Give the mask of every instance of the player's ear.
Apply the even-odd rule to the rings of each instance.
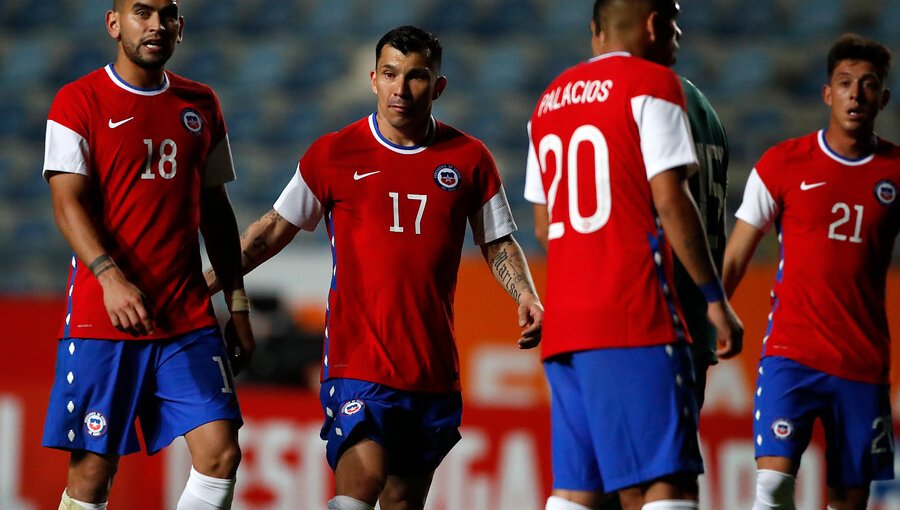
[[[823,102],[830,107],[832,104],[832,91],[829,83],[822,86],[822,94]]]
[[[376,74],[375,70],[371,70],[373,71],[370,71],[370,76],[371,88],[373,92],[377,94],[378,93],[376,81]]]
[[[891,90],[887,88],[885,88],[882,94],[881,103],[880,109],[884,109],[885,108],[889,101],[891,96]]]
[[[651,11],[648,15],[645,21],[644,26],[644,30],[650,42],[655,42],[657,37],[656,34],[656,22],[658,15],[658,11]]]
[[[432,96],[432,100],[435,100],[439,98],[446,86],[447,80],[446,76],[441,76],[437,77],[435,84],[434,91]]]
[[[185,19],[184,16],[179,16],[179,22],[178,35],[176,41],[177,43],[181,43],[183,39],[183,35],[185,23]]]
[[[117,40],[120,38],[121,33],[120,29],[119,16],[116,11],[111,10],[106,12],[106,25],[107,31],[110,37]]]

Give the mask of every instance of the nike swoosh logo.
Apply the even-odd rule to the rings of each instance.
[[[375,174],[380,173],[380,171],[374,171],[362,174],[361,174],[357,171],[355,171],[353,176],[354,180],[359,180],[364,178]]]
[[[807,184],[805,181],[801,181],[800,187],[801,191],[805,191],[822,186],[826,184],[826,182],[820,182]]]
[[[113,129],[118,127],[134,119],[134,117],[133,116],[117,122],[115,122],[110,118],[108,122],[108,126]]]

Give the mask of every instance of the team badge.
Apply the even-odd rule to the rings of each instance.
[[[794,427],[791,421],[783,418],[779,418],[773,422],[772,426],[772,430],[774,434],[777,439],[785,440],[790,438],[794,432]]]
[[[446,191],[453,191],[458,188],[461,179],[459,171],[451,165],[447,164],[442,164],[435,169],[434,176],[434,180],[440,188]]]
[[[92,411],[85,416],[84,422],[86,431],[90,436],[97,437],[102,436],[107,431],[107,422],[102,413],[96,411]]]
[[[879,202],[880,202],[884,205],[890,205],[896,198],[897,192],[895,184],[889,180],[881,180],[876,185],[875,190],[875,195]]]
[[[352,400],[345,403],[341,408],[341,414],[349,416],[355,414],[363,409],[365,405],[362,401],[358,400]]]
[[[185,128],[190,132],[194,134],[199,134],[203,128],[203,120],[199,113],[192,108],[185,108],[181,113],[181,120]]]

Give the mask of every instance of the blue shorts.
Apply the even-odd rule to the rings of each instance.
[[[47,413],[42,444],[47,447],[69,450],[85,450],[101,454],[129,454],[140,450],[134,419],[139,418],[144,441],[150,454],[156,453],[176,438],[203,424],[218,420],[234,421],[239,428],[242,421],[222,336],[216,327],[201,329],[165,340],[146,341],[128,340],[63,339],[59,341],[54,382]]]
[[[690,348],[686,343],[645,347],[599,349],[559,355],[545,361],[544,366],[551,390],[553,488],[566,490],[612,492],[646,483],[669,475],[703,473],[703,465],[699,450],[697,433],[698,411],[694,389],[694,379]]]
[[[329,465],[335,470],[340,455],[348,448],[362,439],[369,439],[384,447],[388,454],[390,474],[402,476],[417,475],[433,471],[461,437],[459,433],[462,413],[462,400],[459,392],[433,394],[397,390],[379,384],[351,379],[331,379],[321,383],[320,398],[325,416],[320,436],[327,441],[326,454]]]
[[[894,479],[893,436],[889,386],[852,381],[818,371],[783,357],[767,356],[760,360],[754,416],[755,457],[774,456],[791,458],[798,462],[810,441],[815,419],[819,417],[824,427],[826,443],[827,484],[833,487],[851,487],[867,485],[873,480]]]

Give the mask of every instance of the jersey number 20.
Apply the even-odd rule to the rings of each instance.
[[[547,196],[547,203],[550,220],[548,240],[560,238],[565,234],[565,222],[553,222],[554,206],[562,177],[563,162],[566,162],[567,173],[568,221],[572,229],[581,234],[592,233],[602,228],[608,221],[611,209],[609,154],[607,142],[601,131],[592,125],[581,125],[573,133],[567,147],[564,147],[561,138],[554,134],[548,134],[541,139],[538,146],[538,153],[542,172],[546,172],[551,157],[554,164],[555,170]],[[590,216],[582,216],[579,205],[578,175],[579,171],[578,151],[582,144],[590,144],[594,154],[592,168],[582,169],[593,173],[594,191],[596,195],[596,209]]]

